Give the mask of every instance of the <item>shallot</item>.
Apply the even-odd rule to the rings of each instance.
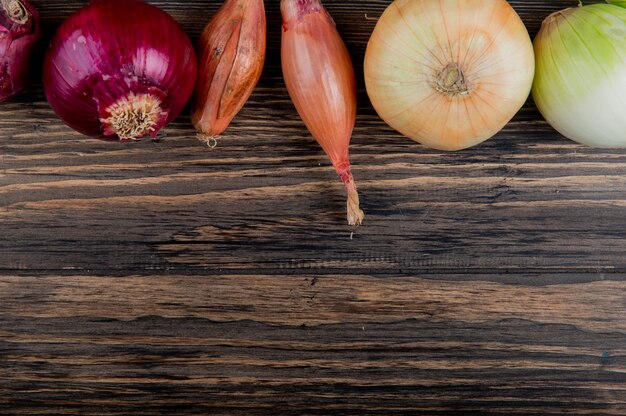
[[[205,28],[199,42],[198,58],[199,62],[196,90],[192,102],[192,121],[202,140],[209,143],[216,137],[223,133],[251,95],[261,76],[266,52],[266,18],[263,0],[227,0]]]
[[[360,208],[359,197],[352,173],[349,157],[349,146],[356,119],[357,104],[355,74],[349,53],[335,26],[334,22],[319,0],[281,0],[281,7],[283,22],[282,45],[282,65],[286,86],[300,116],[308,129],[330,158],[348,193],[347,216],[350,225],[360,225],[364,217],[364,213]]]

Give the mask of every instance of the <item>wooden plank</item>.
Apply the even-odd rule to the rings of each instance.
[[[347,323],[309,327],[270,326],[254,322],[221,323],[191,318],[178,319],[152,316],[130,321],[87,318],[35,318],[0,320],[0,325],[12,325],[0,344],[5,370],[13,374],[9,382],[0,378],[0,409],[15,414],[66,414],[97,415],[154,414],[339,415],[360,413],[371,415],[433,414],[536,415],[580,414],[622,415],[625,411],[624,334],[597,335],[568,325],[544,325],[522,320],[506,320],[476,324],[450,321],[412,320],[388,324]]]
[[[567,283],[540,286],[458,279],[453,275],[437,276],[444,281],[406,276],[388,276],[384,277],[333,275],[326,276],[310,275],[288,278],[277,275],[198,276],[128,276],[108,277],[76,276],[0,277],[0,302],[3,314],[10,317],[44,319],[81,317],[90,319],[105,318],[126,321],[152,315],[174,318],[195,318],[221,322],[254,321],[269,325],[288,326],[341,324],[346,322],[381,323],[427,318],[436,321],[461,321],[474,324],[512,319],[526,320],[544,324],[572,325],[583,331],[601,333],[626,332],[626,319],[623,312],[626,282],[586,282],[573,278]],[[568,280],[554,274],[554,281]],[[529,275],[525,278],[531,282],[538,277]]]
[[[354,157],[369,221],[357,230],[344,226],[344,196],[336,178],[322,155],[311,156],[291,148],[282,152],[275,146],[255,146],[254,154],[247,154],[245,147],[254,145],[254,139],[228,138],[220,150],[211,152],[195,146],[192,140],[157,145],[146,142],[131,149],[90,142],[88,148],[78,146],[66,152],[42,154],[37,161],[33,156],[5,156],[5,185],[0,190],[3,239],[0,243],[0,267],[9,270],[100,270],[104,272],[183,269],[248,271],[325,269],[324,261],[337,262],[337,267],[358,273],[374,268],[375,273],[422,272],[462,267],[467,269],[505,271],[553,268],[624,273],[623,243],[624,225],[624,155],[617,153],[590,151],[571,144],[528,144],[528,155],[510,154],[510,162],[504,161],[495,139],[491,157],[469,157],[411,153],[400,145],[388,153],[376,155],[375,145],[361,145],[365,152]]]
[[[622,415],[626,409],[626,320],[623,313],[626,282],[571,283],[536,287],[493,282],[453,281],[455,276],[439,276],[444,282],[402,276],[379,278],[368,276],[302,276],[255,276],[135,276],[113,277],[76,276],[0,277],[0,414],[49,414],[112,415],[141,414],[297,415],[334,414],[433,414],[536,415],[581,414]]]

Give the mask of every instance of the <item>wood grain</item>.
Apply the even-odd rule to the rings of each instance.
[[[279,69],[280,26],[279,1],[268,0],[268,61],[258,89],[214,151],[195,140],[187,112],[166,129],[159,142],[107,143],[80,136],[62,124],[48,106],[39,81],[22,95],[0,106],[0,409],[1,415],[201,415],[562,415],[626,415],[626,243],[626,152],[589,149],[562,138],[543,121],[531,100],[500,134],[477,148],[447,154],[420,147],[384,125],[368,102],[361,73],[366,42],[376,22],[365,18],[379,16],[390,1],[325,1],[353,55],[358,76],[359,115],[350,153],[366,216],[363,228],[345,226],[343,190],[326,157],[308,135],[289,100]],[[151,1],[171,13],[195,41],[220,1]],[[544,17],[577,1],[511,1],[534,36]],[[63,19],[87,1],[33,0],[45,21],[46,40]]]

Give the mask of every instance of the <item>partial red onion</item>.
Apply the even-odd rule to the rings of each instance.
[[[177,22],[165,12],[140,0],[95,0],[68,18],[54,36],[44,62],[43,81],[46,95],[54,111],[72,128],[86,135],[110,139],[132,140],[147,136],[156,137],[158,131],[178,116],[191,96],[196,81],[197,63],[192,44]]]
[[[0,102],[19,93],[27,84],[29,72],[31,65],[31,57],[34,47],[40,36],[40,26],[38,13],[32,5],[26,0],[0,0]]]

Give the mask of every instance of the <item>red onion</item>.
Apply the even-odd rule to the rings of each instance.
[[[197,63],[192,44],[177,22],[165,12],[140,0],[93,0],[90,4],[69,17],[62,25],[54,36],[44,62],[43,82],[46,95],[54,111],[72,128],[86,135],[111,139],[132,140],[149,135],[154,138],[159,130],[178,116],[191,96],[196,81]]]
[[[0,102],[20,92],[27,84],[30,66],[30,59],[34,47],[40,36],[40,27],[38,14],[32,5],[26,0],[0,0]]]

